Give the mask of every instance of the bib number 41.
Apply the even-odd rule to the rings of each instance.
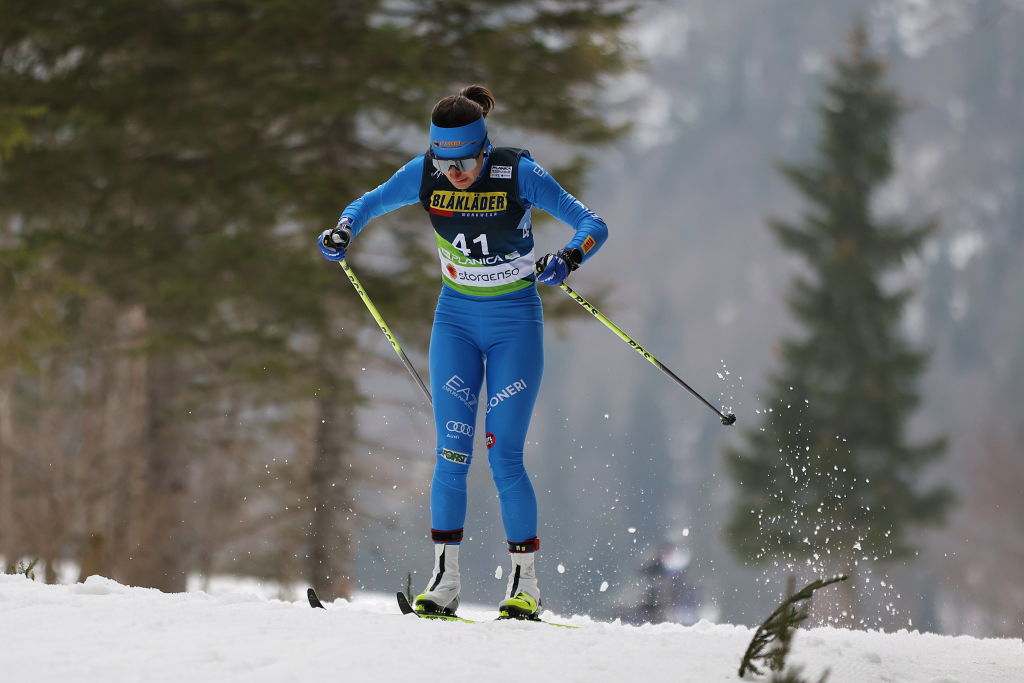
[[[452,241],[452,245],[466,256],[471,256],[472,250],[468,247],[465,233],[459,233]],[[475,244],[479,244],[483,255],[489,255],[489,251],[486,234],[481,234],[471,241]]]

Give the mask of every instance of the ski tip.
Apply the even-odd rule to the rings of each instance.
[[[396,594],[398,605],[403,615],[413,613],[414,609],[410,603],[407,596],[402,591],[398,591]]]
[[[307,598],[309,603],[312,608],[326,609],[318,597],[314,589],[311,587],[307,589]]]

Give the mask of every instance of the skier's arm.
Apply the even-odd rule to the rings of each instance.
[[[419,192],[425,155],[421,154],[403,166],[388,180],[374,189],[365,193],[345,208],[341,215],[341,221],[350,224],[353,237],[359,234],[363,227],[372,219],[401,207],[419,202]]]
[[[524,154],[520,159],[518,173],[521,198],[527,206],[537,206],[574,229],[575,233],[564,249],[577,249],[582,256],[582,262],[586,262],[608,238],[608,227],[600,217],[572,195],[564,190],[557,181],[532,159]]]

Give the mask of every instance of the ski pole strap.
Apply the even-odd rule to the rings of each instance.
[[[434,543],[444,543],[449,544],[460,543],[463,539],[463,529],[447,531],[438,530],[431,528],[431,538]]]
[[[517,542],[508,541],[508,551],[511,553],[528,553],[538,551],[540,544],[538,536],[525,541]]]

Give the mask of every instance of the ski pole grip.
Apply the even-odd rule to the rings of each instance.
[[[322,237],[324,246],[333,249],[345,249],[351,241],[352,234],[350,229],[347,225],[336,228]]]

